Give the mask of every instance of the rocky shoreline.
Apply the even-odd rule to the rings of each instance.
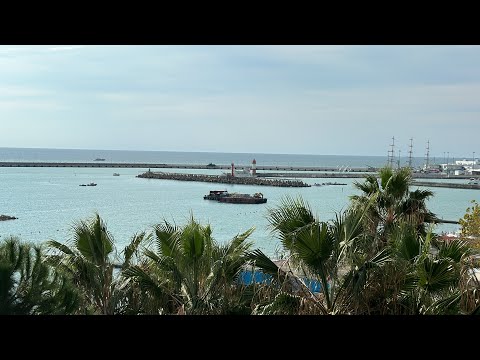
[[[0,221],[12,220],[17,219],[19,219],[13,216],[4,215],[0,215]]]

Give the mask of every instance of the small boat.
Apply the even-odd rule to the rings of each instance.
[[[97,186],[97,184],[93,182],[86,184],[81,184],[78,186]]]
[[[470,178],[469,182],[467,183],[470,185],[480,185],[480,178],[474,179],[476,178]]]
[[[105,159],[103,158],[98,158],[94,159],[94,161],[105,161]]]
[[[17,217],[6,215],[0,215],[0,221],[12,220],[17,219],[18,219]]]
[[[113,173],[113,176],[120,176],[120,174],[118,173]]]

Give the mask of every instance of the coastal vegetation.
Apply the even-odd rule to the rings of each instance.
[[[465,214],[463,218],[459,220],[461,227],[461,234],[464,239],[477,249],[480,249],[480,204],[475,200],[471,200],[472,206],[467,208]]]
[[[41,245],[33,245],[11,237],[0,242],[0,314],[157,314],[218,315],[227,314],[310,315],[465,314],[480,314],[480,285],[475,275],[478,250],[471,238],[478,239],[480,228],[480,207],[475,201],[461,222],[463,237],[445,240],[432,230],[437,217],[427,207],[427,201],[434,194],[427,190],[412,190],[412,177],[409,169],[392,169],[387,167],[379,170],[379,178],[369,174],[363,181],[354,183],[360,194],[352,196],[347,208],[328,220],[320,219],[302,198],[285,197],[279,206],[269,209],[267,216],[270,228],[281,246],[281,259],[273,260],[259,249],[255,249],[251,238],[255,228],[245,229],[231,240],[217,240],[210,225],[199,223],[192,214],[185,225],[179,225],[163,220],[150,229],[133,235],[125,249],[117,251],[114,238],[98,212],[90,219],[77,221],[72,227],[70,239],[49,240]],[[247,275],[256,280],[246,281]]]
[[[0,314],[17,314],[21,315],[34,314],[69,314],[78,312],[79,308],[80,294],[75,288],[68,274],[59,271],[45,261],[45,251],[42,246],[25,243],[14,237],[10,237],[0,242]]]

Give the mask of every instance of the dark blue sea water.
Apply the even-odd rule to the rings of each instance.
[[[258,165],[287,166],[316,166],[335,167],[339,166],[358,167],[364,167],[369,166],[380,167],[386,164],[387,156],[306,155],[290,154],[233,153],[191,152],[145,151],[98,150],[54,149],[1,148],[0,148],[0,161],[47,161],[70,162],[88,162],[98,158],[104,158],[106,162],[157,163],[182,164],[205,164],[212,163],[220,165],[227,165],[233,163],[240,165],[249,165],[255,157]],[[423,164],[423,158],[413,158],[413,165],[417,166]],[[403,157],[400,164],[406,164],[409,160]]]

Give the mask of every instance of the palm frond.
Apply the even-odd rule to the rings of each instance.
[[[50,240],[46,242],[47,247],[61,251],[63,254],[70,255],[75,255],[75,252],[66,245],[54,240]]]
[[[316,220],[308,204],[300,197],[295,199],[288,196],[281,199],[281,206],[268,210],[267,218],[272,232],[277,234],[285,248],[290,250],[296,233],[311,226],[316,222]]]
[[[123,275],[127,278],[131,278],[135,280],[135,282],[139,284],[141,290],[146,291],[150,293],[156,297],[162,297],[168,295],[168,291],[165,287],[165,283],[159,283],[155,277],[151,276],[151,274],[140,267],[136,265],[127,268],[123,271]]]
[[[124,266],[128,266],[133,255],[136,254],[141,243],[148,241],[151,235],[146,235],[146,232],[142,232],[138,234],[134,234],[131,239],[129,244],[125,247],[124,252]]]
[[[353,182],[354,187],[363,192],[364,196],[369,196],[374,194],[378,192],[379,190],[379,184],[377,178],[373,175],[367,175],[363,183],[356,181]]]
[[[158,252],[166,256],[173,256],[173,253],[177,244],[177,239],[175,235],[178,233],[179,229],[176,225],[172,224],[165,220],[163,222],[154,226],[155,236],[156,234],[157,248]]]
[[[275,297],[274,301],[265,306],[255,309],[254,313],[261,315],[293,315],[298,314],[302,302],[302,298],[299,296],[284,292],[281,292]]]
[[[392,173],[391,177],[386,181],[384,189],[393,199],[402,199],[408,192],[411,181],[411,171],[407,168],[401,168],[396,171]],[[384,180],[382,177],[382,181]]]
[[[415,190],[410,192],[409,195],[410,200],[418,201],[419,202],[423,202],[427,200],[434,195],[434,192],[430,190],[426,189],[417,189]]]
[[[419,286],[430,292],[438,291],[449,287],[456,279],[455,273],[452,260],[445,258],[436,260],[426,257],[418,265],[417,270],[419,278]]]
[[[153,251],[149,249],[144,249],[143,254],[148,258],[150,258],[153,262],[158,263],[162,261],[162,258],[165,256],[159,255]]]
[[[388,167],[383,167],[385,168],[380,169],[379,174],[381,188],[384,190],[387,188],[388,183],[391,179],[393,175],[393,171],[392,168]]]
[[[458,263],[462,258],[471,254],[472,250],[468,243],[466,241],[458,239],[452,239],[454,240],[444,241],[439,244],[439,249],[438,256],[442,258],[451,258],[454,262]]]
[[[188,224],[183,228],[180,236],[180,240],[182,247],[183,252],[187,259],[194,261],[198,260],[204,253],[207,240],[209,236],[210,231],[203,227],[194,220],[192,219],[189,224]]]
[[[335,247],[335,239],[330,231],[327,223],[321,223],[315,226],[311,226],[309,229],[305,229],[297,234],[292,247],[292,252],[308,266],[317,270],[325,262],[329,260]]]
[[[405,260],[411,262],[420,255],[421,247],[421,240],[414,226],[408,223],[402,223],[398,228],[394,229],[392,237],[397,254],[400,258]]]
[[[275,264],[272,260],[259,249],[255,249],[255,250],[249,253],[247,257],[254,265],[256,267],[260,268],[264,273],[269,274],[275,277],[282,276],[284,280],[285,273],[280,267]]]
[[[76,249],[86,258],[96,264],[101,265],[107,263],[109,254],[114,250],[112,235],[107,230],[105,224],[98,214],[96,213],[94,217],[88,221],[81,220],[73,224],[74,240]]]
[[[427,313],[436,314],[458,314],[458,310],[461,299],[461,293],[457,290],[448,296],[440,299],[434,302],[426,311]]]

